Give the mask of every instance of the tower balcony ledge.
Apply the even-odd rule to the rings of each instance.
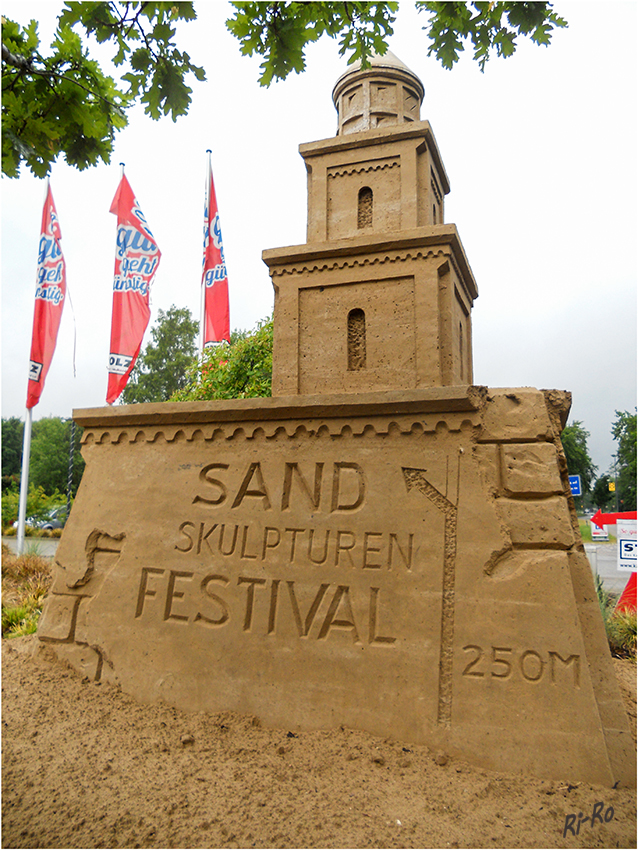
[[[408,255],[426,249],[447,248],[460,274],[466,289],[472,300],[478,298],[478,288],[455,224],[442,224],[418,227],[411,230],[389,231],[323,242],[316,242],[264,250],[261,257],[269,269],[271,277],[303,271],[315,266],[319,267],[327,263],[344,263],[362,261],[362,256],[387,255],[394,253]]]

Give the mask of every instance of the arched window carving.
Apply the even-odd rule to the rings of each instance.
[[[366,369],[366,331],[365,314],[362,309],[356,308],[349,312],[347,324],[348,371],[355,371]]]
[[[373,221],[373,193],[371,187],[362,187],[358,194],[358,229],[372,227]]]

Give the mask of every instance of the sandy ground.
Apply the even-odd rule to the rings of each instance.
[[[482,771],[452,759],[441,765],[427,748],[347,730],[295,734],[262,728],[256,719],[235,714],[188,714],[164,705],[142,706],[114,687],[91,683],[52,657],[45,647],[34,654],[35,637],[2,640],[2,845],[6,848],[180,847],[185,848],[258,847],[471,847],[636,847],[636,792],[532,779]],[[630,661],[614,661],[634,730],[636,717],[636,667]],[[590,815],[596,803],[607,821],[583,824],[578,835],[563,836],[567,815]]]

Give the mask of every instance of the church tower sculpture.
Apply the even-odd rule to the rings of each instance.
[[[451,189],[430,123],[419,119],[425,89],[418,77],[390,52],[376,57],[365,71],[357,64],[339,78],[332,93],[339,117],[336,137],[299,146],[308,173],[308,221],[306,245],[264,251],[263,259],[268,264],[275,291],[275,336],[273,362],[273,395],[344,393],[465,385],[472,384],[471,306],[479,293],[455,226],[444,221],[444,199]]]

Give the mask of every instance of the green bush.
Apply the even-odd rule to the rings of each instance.
[[[635,658],[636,654],[637,638],[637,615],[635,610],[633,611],[614,611],[608,619],[606,625],[607,634],[611,651],[617,655],[627,656]]]
[[[35,487],[31,484],[27,496],[26,516],[41,519],[46,518],[53,509],[66,504],[66,496],[55,490],[51,495],[47,495],[42,487]],[[20,493],[18,487],[10,487],[2,496],[2,529],[8,529],[18,518]],[[28,529],[25,533],[29,534]]]
[[[207,348],[199,361],[188,373],[186,386],[172,395],[171,401],[194,401],[198,400],[267,397],[271,396],[272,369],[273,322],[270,318],[259,323],[252,332],[232,331],[230,343],[223,343]]]
[[[21,556],[14,556],[3,544],[2,553],[2,637],[20,636],[35,633],[45,598],[51,582],[51,561],[42,557],[37,552],[38,547],[36,543],[27,553]]]
[[[616,599],[604,589],[602,581],[599,575],[595,573],[595,587],[608,641],[612,654],[625,657],[636,658],[636,626],[637,620],[636,611],[619,612],[615,610]]]

